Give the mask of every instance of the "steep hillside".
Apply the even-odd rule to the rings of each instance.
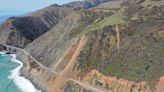
[[[0,26],[0,37],[2,41],[0,41],[2,44],[2,42],[11,45],[19,47],[23,47],[27,45],[27,44],[31,42],[35,39],[51,29],[54,26],[64,17],[70,14],[75,11],[73,9],[66,7],[62,7],[57,5],[53,5],[48,7],[37,11],[29,14],[29,15],[21,17],[12,17],[7,20],[7,21]]]
[[[122,3],[117,1],[110,4],[116,4],[120,7],[111,6],[107,6],[110,2],[103,4],[89,10],[80,11],[72,14],[66,17],[48,32],[35,40],[25,48],[29,52],[39,61],[43,64],[50,68],[51,70],[59,72],[58,76],[54,82],[52,88],[55,87],[64,86],[65,77],[70,77],[101,89],[119,92],[163,92],[162,86],[164,65],[163,58],[164,57],[163,46],[164,41],[163,36],[164,25],[163,16],[163,5],[156,4],[164,1],[149,1],[149,5],[145,5],[148,1],[145,1],[137,2],[139,1],[124,2]],[[78,40],[82,35],[86,35],[88,39],[86,43],[79,56],[74,57]],[[68,68],[71,62],[71,58],[78,58],[77,62],[72,71],[66,72],[72,74],[68,76],[62,75],[63,71]],[[68,89],[67,84],[65,85],[68,90],[72,90],[73,89]],[[104,11],[102,10],[107,9]]]
[[[82,80],[93,85],[118,92],[163,92],[162,86],[161,88],[157,87],[158,81],[164,74],[163,69],[164,62],[163,56],[164,58],[164,38],[163,40],[164,20],[163,12],[164,8],[163,5],[164,5],[163,1],[149,1],[149,6],[145,5],[149,0],[145,0],[145,2],[134,2],[136,1],[129,2],[125,2],[119,10],[115,13],[116,17],[107,17],[100,20],[92,26],[93,31],[88,32],[88,38],[89,36],[88,42],[86,46],[79,56],[79,60],[77,64],[77,69],[79,69],[79,74]],[[120,16],[122,16],[122,20],[120,20]],[[111,7],[108,8],[111,9]]]
[[[71,2],[67,4],[63,5],[69,7],[70,7],[76,10],[84,9],[88,9],[98,5],[102,3],[108,2],[113,0],[85,0],[83,1],[77,1]]]
[[[80,12],[74,13],[66,17],[61,21],[54,27],[48,32],[34,41],[25,48],[28,51],[38,60],[47,66],[53,68],[56,63],[63,57],[64,57],[65,53],[71,48],[74,43],[76,43],[79,37],[85,30],[85,29],[89,24],[94,22],[94,21],[98,16],[97,14],[92,12],[87,11],[85,12]]]
[[[33,32],[28,30],[28,34],[22,30],[17,31],[22,34],[21,42],[29,44],[22,46],[25,46],[24,50],[28,52],[29,55],[35,59],[34,61],[26,59],[24,68],[27,78],[33,78],[32,82],[38,84],[48,92],[164,92],[164,47],[164,4],[163,0],[114,0],[110,2],[105,2],[109,0],[87,0],[85,1],[75,2],[62,6],[50,6],[51,8],[40,10],[36,13],[32,13],[30,17],[24,17],[26,25],[22,26],[22,22],[17,21],[13,22],[15,18],[11,18],[5,22],[6,27],[1,26],[1,28],[6,28],[6,31],[1,31],[0,36],[7,40],[12,30],[16,31],[14,27],[7,24],[16,24],[17,28],[32,28]],[[54,17],[54,12],[56,13],[52,7],[56,7],[55,9],[63,11],[61,14],[57,11],[58,17]],[[10,43],[14,42],[16,38],[9,38],[11,39]],[[27,21],[35,21],[36,22],[28,24]],[[24,19],[18,18],[18,20],[24,21]],[[54,20],[61,19],[56,22],[50,20]],[[73,9],[77,10],[83,8],[85,9],[74,11]],[[22,55],[22,51],[17,53]],[[45,16],[38,17],[36,16],[45,15]],[[37,33],[37,30],[43,30]],[[90,3],[88,7],[86,3]],[[10,44],[8,40],[6,44]],[[34,19],[30,20],[32,16]],[[50,29],[49,32],[45,30]],[[4,41],[5,41],[0,39],[0,42]],[[6,48],[2,46],[1,49]],[[21,26],[17,26],[19,23]],[[68,12],[69,10],[73,12]],[[65,8],[70,7],[72,8]]]
[[[0,42],[19,47],[24,48],[24,47],[35,39],[51,29],[54,26],[64,17],[72,13],[76,10],[85,9],[91,8],[102,3],[110,1],[111,0],[87,0],[85,1],[73,2],[63,5],[59,6],[61,5],[54,4],[46,8],[30,13],[28,15],[20,17],[12,17],[7,20],[0,26],[0,38],[1,38]],[[10,23],[7,22],[10,21]]]

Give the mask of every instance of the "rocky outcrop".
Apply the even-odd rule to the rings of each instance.
[[[63,5],[62,6],[55,4],[43,9],[33,12],[32,12],[25,16],[21,17],[12,17],[7,20],[4,24],[2,24],[0,28],[1,32],[0,38],[4,40],[0,42],[6,43],[10,45],[19,47],[23,48],[28,44],[43,34],[48,31],[58,23],[61,19],[74,12],[74,10],[78,10],[81,8],[87,9],[95,6],[102,3],[110,1],[111,0],[85,0],[87,1],[74,2]],[[11,23],[9,24],[6,22],[11,21]],[[3,36],[4,34],[5,36],[5,37]]]
[[[42,92],[48,92],[48,91],[50,87],[50,83],[55,79],[56,75],[56,74],[57,73],[53,72],[43,65],[39,63],[38,62],[38,61],[33,58],[30,54],[23,49],[7,45],[3,46],[6,48],[8,48],[6,52],[5,50],[4,52],[9,53],[13,53],[17,55],[17,59],[18,59],[23,63],[23,67],[21,71],[21,75],[28,79],[34,84],[36,88],[42,90]]]
[[[96,6],[102,3],[108,2],[113,0],[86,0],[84,1],[77,1],[66,4],[63,6],[67,6],[72,8],[76,10],[84,9],[88,9]]]
[[[164,90],[164,85],[163,87],[164,83],[164,76],[160,77],[160,79],[158,81],[157,88],[157,92],[163,92]]]
[[[163,70],[162,64],[163,65],[164,64],[162,59],[163,55],[163,50],[162,52],[163,47],[161,43],[162,42],[163,43],[162,39],[159,35],[159,33],[162,34],[161,29],[163,29],[163,26],[161,24],[162,21],[155,20],[153,24],[156,24],[152,26],[152,22],[145,21],[146,25],[150,27],[150,28],[145,27],[145,28],[140,29],[140,26],[143,25],[141,21],[137,24],[130,24],[130,25],[128,29],[128,32],[126,28],[120,27],[123,31],[120,32],[120,38],[121,36],[120,43],[121,43],[119,51],[117,49],[117,39],[116,41],[117,36],[115,32],[115,26],[110,26],[100,30],[94,31],[90,33],[89,34],[89,39],[87,44],[84,48],[79,57],[79,62],[78,60],[77,68],[82,79],[86,77],[84,77],[89,71],[89,73],[93,70],[97,70],[101,74],[96,77],[96,74],[87,75],[89,76],[87,77],[94,76],[89,80],[85,80],[88,82],[95,85],[99,85],[99,87],[108,88],[113,90],[117,90],[114,92],[131,92],[130,90],[134,90],[132,92],[156,92],[157,88],[156,87],[157,80],[164,74],[164,72],[158,72]],[[104,82],[101,82],[101,77],[103,78],[105,75],[104,79],[108,77],[109,77],[109,81],[110,82],[106,84],[107,79],[102,81]],[[131,34],[131,32],[135,30],[140,30],[138,34],[134,33],[135,34]],[[111,79],[110,81],[110,76],[115,76]],[[132,85],[129,87],[128,89],[128,85]],[[130,28],[132,28],[132,30],[129,29]],[[151,62],[149,61],[151,58]],[[123,87],[121,83],[123,83]],[[163,88],[162,91],[158,91],[163,92]],[[125,81],[125,86],[124,84]]]
[[[75,55],[70,51],[73,51],[74,45],[78,38],[80,38],[83,33],[87,34],[88,40],[86,44],[78,57],[78,61],[74,68],[75,71],[78,71],[78,75],[79,81],[83,81],[91,85],[101,88],[118,92],[153,92],[157,90],[157,80],[164,74],[162,65],[164,65],[162,57],[163,57],[162,45],[163,41],[161,34],[163,29],[163,21],[159,19],[152,17],[148,17],[135,20],[131,20],[131,16],[127,16],[127,10],[116,10],[117,14],[111,15],[107,15],[103,16],[103,14],[97,14],[97,12],[87,11],[82,11],[76,12],[64,18],[54,27],[51,30],[35,40],[25,48],[28,51],[39,61],[51,69],[56,71],[56,64],[62,66],[61,61],[67,63],[61,69],[64,69],[66,68],[70,57]],[[63,85],[66,80],[59,77],[59,80],[54,82],[60,83],[60,80],[62,80]],[[116,24],[119,24],[119,27],[115,27]],[[70,52],[69,56],[65,53]],[[93,70],[97,71],[92,74]],[[141,9],[141,12],[138,14],[143,14]],[[159,87],[158,89],[161,90],[160,85]],[[132,15],[136,13],[136,10]],[[120,22],[120,16],[122,20]],[[162,84],[162,81],[158,82]],[[60,70],[59,73],[62,71]]]
[[[55,4],[53,5],[52,5],[43,9],[41,9],[37,11],[30,13],[31,16],[35,17],[39,17],[46,26],[50,29],[56,24],[60,21],[58,20],[60,20],[70,14],[74,12],[74,10],[73,9],[68,7],[62,6]]]
[[[2,39],[1,44],[2,42],[13,46],[24,48],[27,44],[28,44],[43,34],[48,31],[54,26],[64,17],[70,14],[75,11],[73,9],[66,7],[62,7],[57,5],[53,5],[48,7],[37,11],[29,14],[29,15],[21,17],[12,17],[7,20],[2,24],[0,28],[1,32],[0,37]]]
[[[26,47],[25,49],[31,53],[36,59],[45,65],[49,67],[50,67],[54,68],[55,64],[60,60],[72,45],[73,44],[77,41],[78,37],[85,31],[85,27],[90,23],[93,23],[97,15],[93,13],[87,12],[77,12],[79,13],[74,13],[66,17],[61,21],[54,27],[51,30],[40,37],[38,38]],[[90,18],[90,20],[87,19]]]
[[[28,52],[28,56],[24,56],[24,54],[18,51],[18,55],[20,60],[24,61],[24,65],[23,74],[46,91],[57,92],[67,91],[76,92],[87,92],[91,90],[95,90],[92,92],[111,92],[109,91],[118,92],[164,92],[163,86],[164,64],[163,60],[164,54],[163,47],[164,39],[164,29],[163,12],[163,6],[157,1],[155,2],[150,0],[149,5],[145,5],[144,0],[137,1],[133,0],[124,2],[122,4],[118,3],[119,8],[115,9],[111,8],[111,7],[103,12],[101,7],[108,4],[103,4],[99,8],[89,9],[89,8],[103,2],[109,1],[107,0],[88,0],[86,1],[74,2],[62,6],[54,5],[44,9],[32,13],[28,16],[20,17],[14,17],[7,20],[0,28],[3,29],[0,33],[0,42],[23,48]],[[5,49],[2,45],[0,49]],[[79,11],[75,11],[75,10],[83,9]],[[29,57],[33,55],[33,59]],[[51,73],[55,71],[55,74]],[[78,4],[73,5],[74,3]]]
[[[108,90],[112,90],[114,92],[163,92],[163,87],[164,83],[163,85],[164,78],[162,76],[156,84],[156,87],[154,91],[152,91],[152,89],[148,82],[143,82],[145,81],[140,82],[136,82],[123,79],[122,79],[115,77],[106,76],[95,70],[92,70],[92,71],[85,75],[84,79],[82,80],[88,83],[89,81],[89,83],[98,87],[100,87]]]
[[[6,47],[0,44],[0,51],[6,51],[8,49]]]
[[[88,89],[86,89],[75,83],[71,81],[68,81],[65,85],[63,89],[64,89],[63,92],[94,92],[96,91],[92,91]]]
[[[2,24],[0,28],[1,32],[0,38],[3,39],[1,42],[4,43],[14,46],[20,47],[23,48],[28,44],[43,34],[48,31],[58,23],[61,19],[74,12],[74,10],[85,9],[91,8],[97,5],[105,2],[109,2],[111,0],[88,0],[84,1],[79,1],[66,4],[61,6],[56,4],[50,6],[46,8],[38,10],[39,11],[32,12],[25,16],[21,17],[12,17]],[[11,21],[10,25],[6,22]],[[5,38],[4,36],[5,34]]]

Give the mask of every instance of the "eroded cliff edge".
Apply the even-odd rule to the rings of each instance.
[[[164,46],[163,47],[164,39],[163,37],[164,33],[164,23],[163,18],[164,4],[162,0],[157,1],[145,0],[136,1],[132,0],[121,3],[116,1],[105,3],[103,4],[88,10],[83,10],[74,12],[70,14],[65,17],[50,30],[41,36],[37,38],[31,43],[26,46],[25,50],[39,62],[43,65],[49,69],[48,71],[31,60],[27,60],[26,68],[25,66],[27,76],[31,77],[34,82],[39,85],[47,91],[54,92],[54,90],[50,88],[60,87],[57,92],[125,92],[164,92],[163,86],[164,64],[163,60],[164,50],[163,52]],[[87,40],[83,46],[80,50],[79,56],[75,53],[84,35]],[[74,62],[75,61],[71,69],[68,69],[73,57]],[[62,75],[64,70],[70,70],[65,73],[69,76]],[[108,5],[117,4],[117,7],[108,6]],[[55,72],[54,75],[51,71]]]
[[[23,48],[28,44],[40,36],[48,31],[54,26],[64,17],[73,12],[74,12],[74,10],[70,8],[66,7],[64,7],[57,5],[52,5],[50,6],[45,8],[28,14],[24,16],[16,17],[12,17],[6,20],[0,27],[0,42],[3,43],[14,46]]]

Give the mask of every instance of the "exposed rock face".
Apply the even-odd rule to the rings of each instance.
[[[87,0],[83,1],[77,1],[66,4],[64,5],[70,7],[76,10],[84,9],[88,9],[93,7],[99,4],[111,1],[112,0]]]
[[[6,42],[7,44],[12,45],[18,47],[23,47],[28,44],[28,43],[32,41],[44,33],[48,30],[50,29],[43,23],[39,17],[21,17],[19,18],[9,18],[11,19],[8,19],[12,21],[11,25],[13,26],[9,29],[7,29],[11,31],[10,32],[8,36],[5,37],[7,37]],[[3,29],[2,29],[2,31],[7,31]]]
[[[62,20],[61,19],[74,11],[73,9],[66,7],[62,7],[57,5],[53,5],[48,7],[37,11],[30,14],[30,15],[22,17],[13,17],[9,18],[6,22],[2,24],[0,28],[1,32],[0,37],[4,40],[0,42],[2,42],[11,45],[19,47],[24,47],[29,43],[33,41],[35,39],[43,34],[48,31],[60,21],[58,20]],[[10,20],[10,24],[9,22]]]
[[[86,1],[74,2],[60,6],[55,4],[43,9],[39,10],[35,12],[33,12],[26,16],[22,17],[14,17],[7,19],[9,20],[5,23],[0,26],[2,26],[0,29],[2,31],[1,33],[2,37],[1,35],[0,37],[4,40],[0,42],[6,43],[10,45],[11,45],[23,48],[28,44],[38,37],[40,36],[51,29],[53,27],[64,17],[65,17],[70,14],[74,12],[74,10],[78,10],[82,8],[87,9],[102,3],[110,1],[111,0],[88,0]],[[8,26],[8,21],[10,21],[12,21],[11,22]],[[5,37],[3,36],[4,34],[5,36]],[[9,27],[10,25],[10,29]]]
[[[102,3],[110,1],[111,0],[86,0],[88,1],[74,2],[61,6],[55,4],[43,9],[39,10],[35,12],[33,12],[26,16],[22,17],[15,17],[9,18],[6,22],[6,23],[2,24],[0,30],[1,30],[1,34],[0,37],[4,40],[0,42],[2,42],[11,45],[23,48],[28,44],[38,37],[40,36],[51,29],[53,27],[64,17],[65,17],[70,14],[74,12],[74,10],[78,10],[82,8],[87,9]],[[11,23],[7,23],[9,21],[11,21]],[[3,36],[4,34],[5,36],[5,37]]]
[[[55,5],[52,5],[46,8],[39,10],[35,12],[32,12],[30,15],[32,16],[41,18],[41,19],[46,26],[50,29],[56,24],[60,21],[58,20],[60,20],[70,14],[74,12],[75,11],[71,8],[58,5],[54,4]]]
[[[163,28],[160,21],[155,21],[156,25],[150,27],[151,29],[147,28],[143,30],[142,39],[139,35],[141,34],[134,35],[136,34],[129,36],[123,33],[127,30],[125,30],[121,31],[121,42],[119,51],[118,52],[116,43],[117,42],[115,34],[114,27],[110,26],[103,29],[104,30],[93,31],[95,32],[89,34],[90,40],[89,38],[88,44],[81,53],[79,57],[78,67],[80,72],[79,73],[81,76],[82,80],[85,80],[86,82],[91,84],[105,89],[112,90],[115,92],[162,92],[164,91],[162,85],[163,85],[162,78],[160,80],[162,81],[159,81],[159,85],[157,87],[157,81],[164,73],[162,72],[163,68],[163,64],[164,64],[162,59],[163,55],[163,51],[161,51],[163,48],[161,41],[163,44],[163,40],[158,36],[158,31]],[[135,28],[141,28],[136,25],[135,23],[135,27],[131,25],[130,27]],[[152,59],[151,63],[153,63],[153,65],[149,63],[149,59]],[[88,73],[87,77],[83,77],[87,74],[85,73]],[[155,50],[154,46],[158,46]],[[156,40],[155,42],[156,36],[158,40]],[[100,72],[98,72],[94,70],[98,70]],[[116,76],[114,77],[109,77],[111,76]],[[133,38],[130,37],[135,37]],[[144,38],[146,37],[147,39]],[[149,54],[148,56],[146,55]]]
[[[4,46],[2,45],[1,45],[0,46],[0,51],[4,51],[8,49]]]
[[[81,75],[80,79],[83,80],[86,78],[86,82],[99,87],[106,89],[112,90],[115,92],[163,92],[164,90],[161,86],[163,82],[162,81],[163,76],[164,72],[160,72],[164,70],[163,65],[164,65],[163,58],[163,45],[160,43],[164,43],[163,36],[159,36],[163,34],[160,30],[164,29],[163,20],[161,20],[163,15],[158,13],[162,10],[161,6],[155,7],[150,9],[146,6],[142,7],[144,8],[136,8],[138,7],[134,2],[134,7],[132,6],[125,9],[124,11],[126,19],[125,20],[128,25],[123,24],[119,27],[120,31],[120,44],[119,51],[117,48],[117,43],[118,39],[115,31],[116,30],[115,26],[119,21],[119,17],[114,21],[111,22],[116,24],[110,24],[110,21],[115,17],[111,17],[110,20],[106,18],[96,21],[94,28],[98,29],[88,33],[89,37],[88,42],[86,46],[79,57],[79,60],[77,66],[79,70],[79,75]],[[136,20],[131,20],[131,17],[135,17],[139,18]],[[101,27],[106,24],[110,26]],[[134,12],[131,10],[138,9]],[[126,14],[130,15],[129,14],[130,12],[131,16],[127,16]],[[90,74],[86,77],[85,77],[87,73]],[[161,81],[158,82],[159,78]],[[92,74],[93,70],[95,72]],[[147,13],[144,11],[147,10]],[[153,6],[153,4],[149,6]],[[150,2],[153,3],[155,2]]]
[[[1,37],[0,42],[2,43],[6,43],[7,40],[9,35],[12,30],[9,30],[13,27],[12,22],[11,20],[6,20],[6,22],[1,25],[0,26],[0,39]],[[4,32],[4,30],[5,30],[5,31]]]
[[[89,73],[88,74],[84,79],[84,81],[89,82],[93,85],[98,86],[96,87],[101,87],[105,89],[111,90],[115,92],[151,92],[150,87],[146,82],[134,82],[122,79],[116,78],[118,77],[113,77],[105,76],[98,72],[98,71],[93,70]]]
[[[152,91],[151,88],[148,83],[143,81],[144,82],[136,82],[123,79],[122,79],[115,77],[106,76],[95,70],[93,70],[87,74],[83,80],[83,81],[88,82],[91,84],[96,86],[99,87],[106,89],[112,90],[114,92],[163,92],[163,87],[164,83],[163,85],[164,81],[163,83],[164,78],[163,77],[159,78],[159,82],[158,80],[156,88],[157,89],[156,91]]]
[[[48,32],[34,41],[25,48],[28,51],[38,60],[42,63],[49,67],[54,67],[54,66],[60,59],[71,47],[77,40],[81,33],[85,31],[85,27],[90,23],[93,23],[97,15],[93,13],[87,12],[83,12],[81,13],[74,13],[68,16],[61,21],[54,27]],[[86,20],[89,18],[90,18],[90,20]],[[41,44],[43,45],[40,45]]]
[[[22,70],[22,75],[29,79],[29,81],[30,79],[32,83],[34,83],[37,88],[42,90],[42,92],[48,92],[48,90],[50,87],[50,83],[55,79],[56,75],[48,70],[47,70],[35,62],[34,59],[33,59],[24,51],[17,49],[16,51],[15,49],[15,53],[19,56],[17,58],[22,61],[24,66]]]
[[[164,83],[164,76],[162,76],[158,81],[157,88],[157,92],[163,92],[164,90],[164,85],[163,87]]]
[[[13,46],[24,47],[24,49],[43,65],[47,67],[50,71],[59,72],[54,75],[50,72],[45,71],[45,70],[30,59],[25,58],[23,54],[19,52],[18,55],[22,57],[25,60],[24,75],[31,79],[35,83],[46,90],[61,92],[92,92],[91,89],[97,92],[164,92],[163,86],[164,84],[164,78],[162,77],[164,74],[164,64],[163,60],[164,54],[163,47],[164,39],[164,23],[163,19],[164,13],[164,4],[162,0],[133,0],[122,2],[113,2],[110,4],[118,4],[119,7],[106,6],[111,2],[91,9],[87,9],[100,3],[110,1],[108,0],[88,0],[86,1],[74,2],[62,6],[54,5],[51,6],[33,13],[29,16],[10,18],[0,28],[3,29],[0,33],[0,42],[13,45]],[[75,11],[75,10],[84,9],[85,10]],[[5,48],[0,46],[0,50]],[[105,5],[105,11],[102,7]],[[80,38],[84,38],[83,39],[79,41]]]
[[[83,88],[77,84],[73,82],[69,81],[65,84],[65,86],[63,92],[95,92],[93,91]]]

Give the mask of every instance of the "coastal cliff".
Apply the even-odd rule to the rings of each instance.
[[[0,31],[0,42],[23,49],[12,50],[18,55],[20,60],[24,63],[23,74],[25,76],[40,88],[47,92],[164,92],[164,71],[164,59],[163,61],[164,53],[164,0],[123,0],[125,1],[115,0],[111,1],[107,0],[103,0],[96,4],[95,4],[97,0],[93,1],[94,6],[87,8],[83,7],[84,9],[79,10],[75,5],[73,8],[71,3],[62,6],[54,5],[30,14],[33,16],[16,17],[8,19],[5,23],[1,25],[0,29],[5,29],[5,31]],[[5,47],[0,45],[0,50],[6,49]],[[13,36],[11,32],[16,32],[17,36]],[[92,2],[92,0],[88,0],[84,2]],[[80,7],[77,3],[78,7]],[[43,15],[43,11],[45,11]],[[31,24],[27,23],[31,22]]]
[[[37,11],[35,12],[29,13],[28,15],[20,17],[12,17],[6,20],[0,27],[1,32],[0,30],[1,43],[5,43],[10,45],[23,48],[28,44],[43,34],[48,31],[59,22],[62,18],[71,13],[75,11],[74,10],[70,8],[66,7],[62,7],[58,5],[52,5],[48,7]]]
[[[60,5],[54,4],[43,9],[37,10],[39,11],[32,12],[24,16],[16,17],[11,17],[8,19],[0,26],[1,34],[0,36],[2,40],[1,42],[14,46],[23,48],[31,42],[40,36],[48,31],[53,27],[63,18],[72,13],[81,9],[86,9],[91,8],[102,3],[110,1],[111,0],[89,0],[87,1],[81,1],[77,3],[75,2],[72,2],[64,5]],[[78,3],[80,3],[82,7],[79,8],[78,6],[80,6]]]

